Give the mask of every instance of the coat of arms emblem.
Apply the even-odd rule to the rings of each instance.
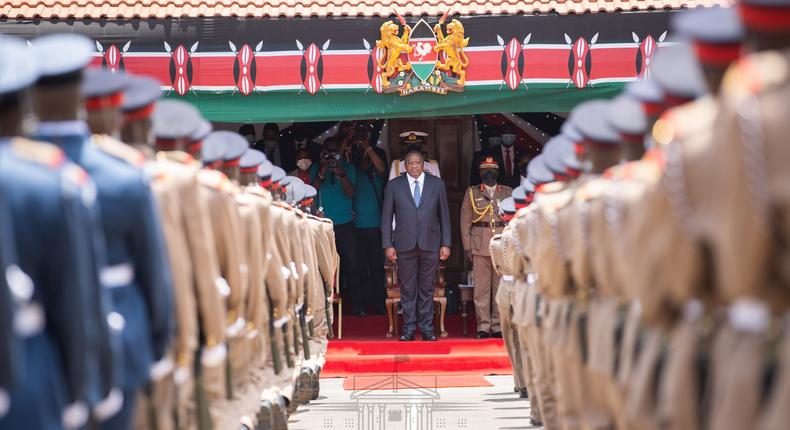
[[[446,95],[448,91],[463,92],[469,60],[463,50],[469,43],[469,38],[465,37],[463,24],[455,18],[442,29],[448,14],[444,14],[433,28],[422,18],[411,28],[399,14],[398,16],[401,26],[392,21],[385,21],[380,28],[380,39],[376,41],[378,70],[380,70],[381,92],[387,93],[398,92],[403,96],[419,92],[429,92]]]

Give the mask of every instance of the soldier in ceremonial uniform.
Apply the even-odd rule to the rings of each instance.
[[[210,192],[199,183],[201,163],[182,150],[187,148],[202,119],[196,109],[185,102],[164,100],[156,102],[150,121],[155,139],[153,145],[157,153],[156,170],[164,172],[161,176],[167,180],[175,182],[179,199],[178,207],[185,232],[189,257],[192,264],[191,290],[197,305],[199,344],[194,356],[177,355],[174,382],[180,411],[178,416],[187,415],[188,420],[179,420],[179,424],[188,427],[208,428],[220,416],[225,396],[225,362],[227,350],[225,344],[225,308],[221,291],[227,291],[227,284],[220,275],[219,264],[208,204]],[[141,124],[135,125],[127,120],[127,128],[138,130],[135,134],[143,138],[148,137],[147,122],[144,118]],[[137,112],[147,110],[147,106],[143,103]],[[195,387],[193,391],[191,381],[193,377]]]
[[[745,46],[751,54],[738,61],[726,74],[720,91],[718,116],[714,123],[711,143],[695,155],[684,158],[685,170],[701,168],[702,156],[710,159],[718,170],[705,169],[719,182],[710,186],[707,196],[696,193],[702,188],[698,176],[687,177],[693,212],[699,215],[700,225],[713,250],[717,295],[727,306],[727,320],[717,335],[712,356],[713,383],[710,424],[711,428],[731,429],[746,426],[761,428],[781,427],[787,418],[786,407],[780,406],[786,398],[786,379],[775,377],[773,382],[765,375],[781,375],[787,368],[786,348],[787,340],[786,316],[789,306],[786,273],[777,270],[787,253],[783,232],[787,232],[787,175],[785,167],[788,159],[786,144],[788,104],[788,50],[790,46],[790,4],[785,0],[743,0],[737,7],[745,29]]]
[[[63,151],[56,146],[21,138],[22,119],[29,115],[29,88],[41,74],[28,47],[22,40],[4,37],[0,41],[0,52],[6,60],[0,66],[0,131],[0,182],[8,217],[4,229],[13,228],[2,240],[14,240],[16,257],[5,252],[11,249],[4,245],[3,257],[12,259],[4,270],[10,299],[14,309],[6,317],[13,317],[14,339],[3,345],[4,353],[11,353],[10,359],[14,359],[13,380],[3,393],[0,428],[78,429],[86,425],[91,411],[112,388],[113,376],[98,371],[100,360],[109,358],[109,363],[101,363],[103,370],[112,369],[114,356],[104,357],[102,346],[110,344],[107,309],[102,300],[97,272],[105,256],[102,249],[93,247],[103,241],[94,213],[94,185],[83,169],[67,161]],[[80,59],[74,67],[78,68],[88,62]],[[59,62],[54,68],[70,68]],[[42,259],[42,250],[47,250],[47,259]],[[84,316],[85,321],[74,316]]]
[[[428,134],[420,131],[407,131],[399,135],[401,139],[400,144],[400,148],[401,158],[392,161],[389,178],[391,180],[406,172],[405,161],[403,157],[408,151],[410,147],[416,147],[419,151],[424,152],[423,146],[426,142]],[[426,154],[424,164],[424,171],[440,178],[441,176],[437,160],[429,159]]]
[[[526,357],[521,355],[521,351],[518,334],[513,323],[515,295],[515,278],[519,275],[512,264],[519,264],[521,260],[516,258],[516,251],[513,247],[512,232],[507,225],[501,234],[493,236],[489,244],[489,251],[495,271],[501,277],[498,290],[495,299],[499,312],[504,342],[514,370],[514,390],[518,392],[521,398],[527,398],[527,367],[525,361]],[[503,222],[509,222],[515,214],[515,206],[512,197],[508,197],[500,203],[501,215]]]
[[[105,422],[105,426],[115,428],[127,428],[131,425],[137,392],[150,380],[150,366],[164,357],[173,325],[170,310],[172,306],[172,286],[163,244],[162,234],[152,197],[143,170],[104,147],[91,145],[88,126],[77,118],[82,110],[79,83],[82,69],[91,56],[92,44],[88,39],[75,35],[52,35],[38,38],[32,48],[37,58],[50,66],[42,70],[42,75],[48,82],[39,81],[35,88],[37,114],[41,121],[37,126],[36,135],[43,140],[54,142],[63,149],[67,157],[87,170],[95,181],[108,255],[108,267],[101,270],[101,284],[110,291],[114,310],[123,321],[121,335],[123,350],[123,406],[120,412]],[[123,86],[86,87],[89,105],[93,103],[91,99],[98,98],[97,106],[112,102]]]
[[[249,146],[244,138],[235,133],[224,131],[216,131],[209,134],[202,142],[202,155],[205,168],[200,172],[199,179],[207,194],[210,220],[214,234],[221,276],[224,281],[220,291],[224,299],[226,313],[225,326],[227,349],[227,364],[225,368],[226,394],[225,408],[218,409],[220,427],[238,425],[243,411],[239,407],[239,400],[246,370],[245,341],[244,299],[248,282],[248,268],[246,262],[246,251],[244,244],[243,227],[236,198],[239,190],[222,171],[233,172],[238,170],[238,161]]]
[[[474,276],[474,290],[475,312],[477,323],[477,338],[501,337],[502,333],[499,318],[499,312],[494,299],[496,296],[500,278],[493,269],[488,245],[492,236],[500,233],[505,224],[501,219],[499,203],[513,193],[511,188],[496,183],[499,167],[492,157],[486,157],[479,165],[480,175],[483,180],[482,184],[467,188],[461,208],[461,236],[466,257],[472,264]]]

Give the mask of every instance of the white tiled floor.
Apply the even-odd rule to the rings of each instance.
[[[490,387],[440,389],[436,392],[412,390],[386,391],[372,391],[370,396],[359,400],[352,397],[352,391],[342,390],[343,378],[325,379],[321,381],[321,397],[302,408],[290,419],[289,430],[438,430],[473,429],[477,430],[534,429],[529,423],[529,402],[513,392],[513,376],[488,376],[488,380],[494,385]],[[431,422],[426,422],[418,427],[418,403],[431,404],[432,413]],[[415,404],[411,408],[413,414],[408,427],[403,404]],[[378,405],[367,409],[371,415],[365,416],[359,411],[364,408],[364,403]],[[378,419],[378,411],[383,409],[383,420]],[[373,422],[365,421],[370,416]]]

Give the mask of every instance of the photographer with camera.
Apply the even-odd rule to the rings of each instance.
[[[343,158],[336,138],[330,137],[325,140],[319,163],[313,163],[310,172],[310,183],[318,192],[319,199],[326,217],[332,220],[335,234],[336,246],[340,259],[341,288],[345,287],[343,294],[352,299],[354,314],[361,314],[361,304],[357,298],[360,296],[359,290],[356,242],[353,220],[354,216],[353,207],[353,198],[355,191],[357,172],[355,167]]]
[[[359,301],[365,309],[363,311],[372,309],[375,314],[383,315],[385,311],[385,289],[383,264],[384,260],[380,229],[381,223],[381,209],[384,188],[387,178],[387,170],[386,153],[381,149],[371,144],[371,127],[366,124],[358,124],[354,130],[354,137],[348,146],[346,153],[348,158],[357,170],[357,179],[353,204],[355,216],[354,223],[356,234],[359,269],[360,293]]]

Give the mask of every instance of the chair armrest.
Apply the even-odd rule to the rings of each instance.
[[[398,282],[397,265],[391,262],[385,262],[384,267],[386,283],[386,289],[389,290],[395,288]]]

